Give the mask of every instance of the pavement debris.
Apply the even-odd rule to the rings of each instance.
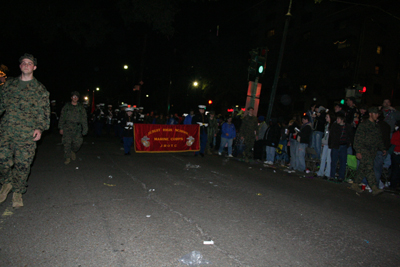
[[[110,184],[104,183],[104,185],[111,187],[117,186],[114,184]]]
[[[203,241],[203,244],[206,245],[213,245],[214,243],[215,242],[211,240],[209,241]]]
[[[192,252],[185,255],[179,259],[179,261],[186,265],[191,266],[196,266],[204,264],[210,264],[212,263],[207,260],[203,259],[203,258],[202,254],[198,251],[192,251]]]
[[[200,165],[193,165],[189,163],[187,164],[186,165],[186,169],[193,168],[200,168]]]

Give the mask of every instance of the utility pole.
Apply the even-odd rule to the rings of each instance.
[[[140,86],[137,95],[137,106],[140,107],[141,93],[143,81],[143,73],[145,62],[145,57],[147,41],[147,33],[144,38],[143,45],[143,47],[141,59],[140,72],[139,82]]]
[[[290,0],[288,11],[286,15],[285,14],[286,18],[282,40],[276,70],[270,98],[270,102],[268,107],[268,111],[266,120],[267,122],[271,119],[272,111],[273,106],[279,78],[281,69],[282,62],[284,51],[287,34],[290,20],[292,15],[291,14],[292,0]]]

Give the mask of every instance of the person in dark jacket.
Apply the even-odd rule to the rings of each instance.
[[[276,147],[278,146],[280,137],[280,127],[278,124],[277,119],[273,118],[271,121],[269,126],[266,131],[264,135],[264,137],[266,148],[266,159],[265,164],[272,165],[274,162]]]
[[[125,116],[122,121],[123,129],[122,137],[123,135],[123,143],[125,155],[130,155],[131,147],[133,143],[133,131],[134,123],[133,108],[129,107],[125,109],[126,113],[126,116]]]
[[[205,110],[206,106],[204,105],[199,105],[199,113],[196,114],[192,119],[192,124],[198,124],[200,128],[200,151],[194,153],[196,157],[199,153],[203,158],[207,142],[207,136],[208,118],[205,114]]]
[[[374,171],[377,183],[377,185],[381,190],[384,186],[384,185],[381,181],[381,177],[384,170],[384,168],[386,173],[387,173],[391,163],[390,159],[390,155],[386,154],[387,155],[383,156],[383,152],[382,150],[378,150],[374,161]],[[388,151],[391,145],[390,141],[391,135],[391,127],[384,119],[382,111],[380,111],[379,114],[378,121],[377,119],[377,124],[381,131],[382,136],[382,140],[384,144],[385,150]]]
[[[314,148],[316,153],[316,159],[320,159],[321,155],[322,145],[322,136],[323,138],[325,128],[326,120],[325,118],[326,114],[325,110],[326,110],[323,106],[319,106],[316,108],[313,126],[312,141],[312,148]]]
[[[390,187],[390,189],[397,190],[399,189],[400,181],[400,132],[399,128],[400,124],[400,121],[397,121],[395,124],[394,132],[391,138],[391,143],[394,147],[394,151],[391,155],[392,170],[390,182],[391,182]]]
[[[297,166],[296,167],[297,162],[296,157],[297,159],[297,144],[298,146],[297,137],[297,131],[294,129],[299,129],[301,125],[301,119],[300,115],[296,114],[293,118],[293,119],[289,121],[288,125],[289,143],[288,148],[291,150],[289,151],[290,157],[290,168],[291,170],[295,170]]]
[[[305,159],[306,148],[309,146],[311,139],[312,129],[310,121],[308,115],[304,115],[302,118],[302,124],[301,128],[296,130],[297,132],[297,139],[298,145],[297,143],[296,160],[296,170],[303,172],[304,172],[306,168]]]
[[[340,164],[338,181],[340,182],[344,180],[345,176],[347,159],[347,149],[352,145],[354,137],[354,133],[353,128],[349,123],[345,123],[345,115],[341,112],[337,112],[336,122],[333,122],[330,130],[328,144],[329,148],[331,148],[331,168],[330,179],[335,179],[335,177],[337,162],[339,159],[339,166]]]

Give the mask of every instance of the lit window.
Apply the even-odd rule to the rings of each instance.
[[[380,68],[379,66],[375,66],[374,74],[375,73],[377,76],[379,74]]]
[[[380,55],[382,52],[382,46],[377,46],[377,48],[376,53]]]
[[[275,30],[273,29],[269,30],[267,33],[267,37],[271,37],[275,35]]]

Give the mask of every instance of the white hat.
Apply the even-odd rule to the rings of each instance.
[[[130,112],[128,111],[133,112],[133,108],[131,107],[129,107],[125,109],[126,112]]]
[[[112,105],[108,105],[108,107],[112,107]]]
[[[205,109],[207,107],[204,105],[198,105],[198,108],[201,109]]]
[[[115,112],[120,111],[119,109],[116,109],[114,110]]]
[[[51,103],[56,103],[56,100],[51,100]]]
[[[139,109],[143,110],[144,108],[143,107],[139,107]]]
[[[100,103],[100,106],[105,106],[105,104],[104,103]]]

